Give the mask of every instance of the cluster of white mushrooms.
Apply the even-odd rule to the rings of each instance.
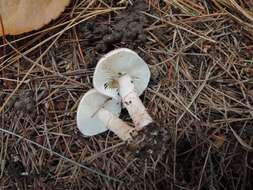
[[[94,89],[89,90],[82,98],[78,107],[77,114],[77,126],[84,136],[93,136],[106,131],[109,130],[116,134],[121,139],[124,141],[131,141],[138,133],[141,130],[146,126],[154,122],[147,112],[139,97],[141,95],[148,85],[150,77],[150,70],[145,62],[138,54],[131,50],[126,48],[119,48],[108,53],[100,59],[95,69],[93,80]],[[133,121],[135,127],[131,127],[125,122],[119,118],[122,106],[123,105],[127,109],[129,114]]]

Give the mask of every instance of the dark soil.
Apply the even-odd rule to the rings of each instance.
[[[18,156],[10,154],[10,156],[12,157],[8,158],[8,162],[6,164],[6,171],[9,176],[10,176],[11,183],[13,187],[23,187],[24,183],[26,183],[26,177],[28,174],[23,164],[20,160]]]
[[[43,28],[40,33],[33,32],[18,36],[5,36],[14,47],[7,45],[2,37],[0,47],[0,189],[134,189],[154,189],[239,190],[253,189],[253,131],[253,69],[252,65],[253,45],[252,18],[240,11],[244,10],[251,15],[253,5],[247,1],[237,1],[242,9],[235,8],[230,1],[158,1],[131,0],[126,8],[116,4],[120,1],[89,1],[74,0],[61,17]],[[135,50],[148,64],[151,71],[151,80],[147,89],[141,97],[143,103],[156,122],[155,126],[148,126],[139,136],[137,144],[127,146],[110,131],[90,138],[85,138],[76,127],[76,109],[82,95],[92,88],[92,76],[97,62],[102,55],[118,47],[125,47]],[[56,39],[54,35],[58,36],[68,22],[76,18],[69,29]],[[128,122],[133,123],[124,109],[121,118]]]
[[[147,159],[152,158],[150,159],[156,160],[160,157],[165,153],[167,148],[166,147],[169,141],[169,135],[167,130],[161,126],[159,126],[155,123],[151,123],[146,126],[143,130],[141,130],[131,143],[128,146],[129,151],[133,154],[134,157],[137,157],[141,159]]]
[[[98,54],[103,54],[108,52],[116,47],[125,47],[138,51],[138,47],[142,47],[147,41],[147,37],[144,29],[152,22],[144,15],[143,15],[142,11],[153,12],[150,11],[148,6],[145,2],[141,1],[136,1],[134,6],[130,6],[118,15],[111,15],[113,16],[110,24],[98,23],[97,20],[92,20],[82,24],[80,26],[81,35],[85,37],[85,45],[93,49],[89,54],[90,61],[93,63],[92,66],[96,64],[99,58]]]

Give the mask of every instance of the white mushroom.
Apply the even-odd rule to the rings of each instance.
[[[93,136],[106,131],[108,129],[115,133],[118,137],[125,141],[132,140],[132,136],[136,133],[134,128],[131,127],[124,122],[120,119],[118,117],[121,110],[121,106],[118,101],[105,96],[99,93],[94,89],[87,92],[82,98],[79,104],[77,112],[77,125],[80,131],[86,136]]]
[[[108,53],[101,58],[97,64],[94,74],[93,83],[95,88],[99,92],[115,99],[120,99],[119,92],[119,88],[118,79],[123,75],[127,74],[131,77],[138,95],[141,95],[148,85],[150,77],[150,71],[147,65],[144,60],[140,57],[133,51],[129,49],[125,48],[119,48]]]
[[[125,106],[137,129],[137,130],[141,130],[145,126],[153,122],[152,118],[150,116],[147,112],[139,97],[147,87],[150,77],[150,70],[145,62],[138,54],[131,50],[126,48],[122,48],[111,51],[100,59],[96,67],[93,80],[94,88],[101,93],[108,96],[118,100],[122,98],[123,105]]]

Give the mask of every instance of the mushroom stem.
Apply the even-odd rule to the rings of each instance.
[[[107,128],[114,133],[121,139],[124,141],[129,141],[133,140],[133,136],[137,135],[136,129],[132,127],[131,127],[123,121],[116,116],[110,112],[103,108],[99,109],[97,113],[96,113],[99,119],[105,124],[106,128]]]
[[[146,126],[151,123],[153,123],[153,120],[146,110],[146,109],[143,104],[135,90],[135,88],[131,78],[128,74],[125,74],[118,79],[119,85],[119,92],[122,99],[123,104],[126,108],[128,110],[129,114],[133,121],[136,127],[136,130],[141,130]]]

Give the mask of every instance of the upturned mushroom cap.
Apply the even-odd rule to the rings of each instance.
[[[101,58],[97,64],[94,74],[93,83],[95,89],[99,92],[115,99],[120,99],[119,94],[119,89],[118,80],[122,75],[127,74],[131,77],[138,95],[141,95],[148,85],[150,78],[150,70],[145,62],[138,54],[131,50],[126,48],[119,48],[108,53]]]
[[[6,34],[15,35],[20,34],[34,30],[36,30],[47,24],[52,20],[56,18],[64,11],[65,7],[69,4],[70,0],[0,0],[0,14],[3,22],[4,32]],[[3,35],[2,27],[0,27],[0,36]]]
[[[101,108],[103,108],[109,111],[113,114],[117,116],[119,116],[121,109],[121,104],[117,101],[108,97],[105,96],[99,93],[94,89],[91,89],[83,96],[79,104],[77,111],[77,126],[82,133],[86,136],[91,136],[96,135],[105,131],[108,130],[103,122],[97,117],[96,112]]]

